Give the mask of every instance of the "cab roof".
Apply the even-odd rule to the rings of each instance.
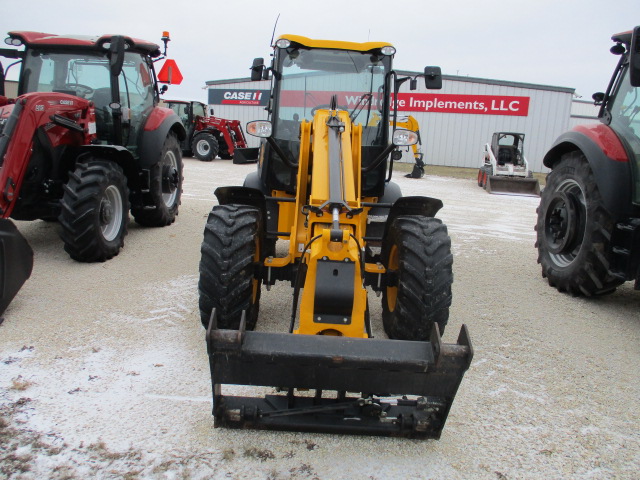
[[[307,37],[288,34],[279,36],[278,40],[285,39],[309,48],[316,48],[333,49],[357,51],[366,52],[374,50],[378,50],[386,46],[394,46],[390,43],[386,42],[366,42],[362,43],[332,40],[325,40],[311,39]]]
[[[625,31],[627,32],[622,32],[614,35],[610,38],[614,41],[628,45],[630,45],[632,36],[632,31]]]
[[[53,49],[76,48],[83,48],[94,50],[104,51],[103,44],[108,43],[115,34],[107,34],[99,36],[69,35],[56,35],[42,32],[22,31],[11,31],[8,38],[20,40],[27,48],[49,47]],[[157,44],[127,36],[123,36],[128,47],[128,51],[139,53],[153,57],[161,55],[160,48]]]

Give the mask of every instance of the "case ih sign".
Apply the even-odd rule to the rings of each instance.
[[[251,90],[229,89],[221,90],[209,89],[209,94],[208,103],[215,105],[240,105],[261,106],[265,106],[268,104],[269,94],[269,90]]]
[[[520,96],[487,95],[444,94],[436,93],[399,93],[397,104],[399,112],[445,113],[520,116],[528,116],[530,97]],[[209,104],[266,106],[268,102],[269,90],[243,90],[235,89],[221,90],[209,89]],[[318,91],[290,91],[282,93],[281,106],[287,107],[311,108],[320,104],[329,104],[331,96],[334,92]],[[340,92],[338,96],[338,104],[343,107],[354,108],[359,102],[361,93]],[[377,99],[375,93],[371,100],[376,107]]]

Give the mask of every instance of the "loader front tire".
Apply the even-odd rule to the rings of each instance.
[[[611,292],[624,282],[623,278],[612,276],[609,270],[610,255],[609,246],[615,222],[605,207],[591,168],[585,156],[579,150],[563,155],[559,162],[548,175],[537,212],[538,216],[536,227],[537,238],[538,260],[542,268],[542,276],[548,280],[549,285],[561,292],[566,292],[574,296],[579,295],[592,296]]]
[[[146,205],[137,205],[132,208],[132,213],[137,224],[147,227],[163,227],[171,224],[175,221],[181,201],[183,174],[183,167],[182,154],[177,137],[174,133],[170,133],[165,140],[159,162],[152,166],[150,172],[150,179],[149,200]]]
[[[201,248],[200,275],[198,287],[201,322],[207,329],[212,310],[216,308],[218,329],[239,329],[242,311],[246,310],[246,330],[254,329],[258,317],[260,293],[260,280],[255,277],[255,264],[260,261],[260,234],[262,230],[262,216],[258,209],[250,206],[229,204],[214,206],[205,225],[204,236]]]
[[[448,320],[452,296],[451,286],[453,281],[451,243],[446,227],[439,219],[428,217],[406,215],[395,219],[383,244],[382,254],[383,264],[397,281],[396,286],[387,286],[383,291],[382,305],[383,309],[383,326],[389,338],[394,339],[423,341],[428,340],[434,323],[438,324],[441,333],[443,333]]]
[[[218,154],[219,150],[219,143],[217,138],[213,134],[206,132],[200,133],[195,136],[192,142],[192,151],[195,157],[199,160],[208,162],[214,160]]]
[[[79,163],[70,175],[68,183],[64,185],[64,191],[61,203],[61,212],[58,219],[62,228],[61,235],[65,250],[73,259],[82,262],[103,262],[117,255],[124,244],[124,238],[127,233],[128,215],[129,210],[127,181],[120,166],[110,161],[90,158],[87,162]]]

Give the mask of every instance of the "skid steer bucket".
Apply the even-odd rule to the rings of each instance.
[[[488,193],[499,194],[508,194],[534,196],[540,196],[540,191],[539,180],[532,178],[525,178],[502,176],[497,176],[488,176],[485,188]]]
[[[217,329],[214,309],[206,335],[213,387],[213,412],[216,427],[271,429],[419,438],[439,438],[460,383],[472,360],[473,352],[466,326],[462,327],[457,344],[443,344],[436,323],[429,342],[270,333],[245,331],[243,318],[239,330]],[[222,384],[276,387],[286,393],[269,395],[263,398],[222,395]],[[315,389],[315,395],[301,396],[295,394],[295,389]],[[331,398],[323,397],[323,391],[334,391]],[[346,392],[359,392],[355,396]]]
[[[7,219],[0,219],[0,316],[2,315],[9,304],[31,274],[33,263],[33,252],[30,246],[11,221]]]

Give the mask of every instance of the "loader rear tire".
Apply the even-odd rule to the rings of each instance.
[[[405,340],[428,340],[434,323],[438,324],[441,333],[443,333],[449,317],[449,308],[451,304],[453,275],[452,271],[453,257],[451,253],[451,241],[446,227],[439,219],[419,216],[402,216],[395,219],[383,244],[382,257],[384,266],[397,277],[397,286],[384,288],[382,301],[383,313],[383,326],[389,338]]]
[[[213,134],[206,132],[200,133],[195,136],[192,142],[192,150],[195,157],[199,160],[208,162],[214,160],[218,154],[219,150],[219,143],[217,138]]]
[[[164,227],[175,222],[181,200],[183,177],[183,167],[182,154],[177,137],[174,133],[170,133],[165,140],[159,162],[152,166],[150,173],[150,204],[134,206],[131,210],[137,224],[147,227]]]
[[[563,155],[559,162],[548,175],[546,185],[541,194],[541,201],[537,210],[538,216],[536,227],[537,237],[538,261],[542,268],[542,276],[547,279],[550,286],[575,296],[580,295],[590,296],[610,293],[623,283],[625,279],[613,276],[609,270],[610,256],[610,239],[616,223],[605,207],[591,168],[585,156],[579,150]]]
[[[70,175],[68,183],[64,185],[64,191],[61,203],[61,212],[58,219],[62,228],[61,235],[65,250],[73,259],[82,262],[103,262],[117,255],[124,244],[124,238],[127,233],[128,215],[129,210],[127,181],[120,166],[110,161],[91,158],[87,162],[79,163]]]
[[[203,242],[201,248],[200,275],[198,287],[201,322],[207,329],[212,310],[216,308],[218,328],[238,330],[243,309],[247,311],[246,322],[247,331],[254,329],[258,317],[260,293],[260,280],[255,277],[255,265],[260,259],[260,234],[262,230],[262,216],[258,209],[250,206],[230,204],[213,206],[205,226]]]

